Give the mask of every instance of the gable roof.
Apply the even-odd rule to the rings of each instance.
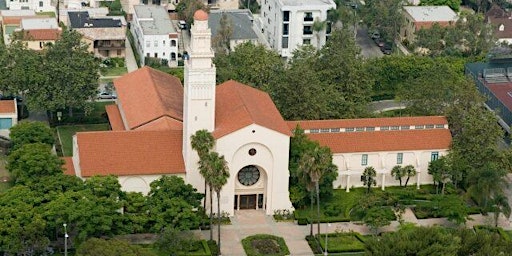
[[[129,129],[134,129],[162,117],[166,116],[181,122],[183,118],[183,87],[179,79],[166,73],[165,73],[146,66],[114,80],[114,84],[118,97],[118,101],[123,109],[125,120]]]
[[[75,176],[76,175],[73,162],[72,157],[62,157],[63,161],[64,159],[63,169],[63,173],[67,175],[71,175]]]
[[[105,132],[83,132],[77,133],[77,142],[79,149],[80,168],[82,177],[88,177],[96,175],[115,175],[119,176],[138,175],[148,175],[171,174],[185,173],[185,168],[182,153],[182,131],[109,131]]]
[[[15,100],[0,100],[0,113],[4,114],[9,113],[16,113],[16,104]]]
[[[30,30],[24,30],[23,39],[29,41],[52,40],[56,40],[60,38],[61,32],[59,29],[32,29]]]
[[[313,120],[291,121],[287,121],[290,130],[294,130],[298,124],[302,130],[307,130],[313,129],[332,128],[343,128],[366,127],[394,126],[415,125],[444,124],[448,124],[446,117],[442,116],[420,116],[416,117],[401,117],[379,118],[348,119],[324,120]]]
[[[213,132],[214,137],[219,138],[237,130],[252,124],[257,124],[286,135],[291,136],[290,130],[268,94],[259,90],[232,80],[231,80],[217,86],[216,91],[215,129]]]
[[[430,130],[416,130],[394,131],[357,132],[325,133],[307,133],[307,137],[320,143],[320,145],[329,147],[333,153],[369,152],[394,151],[417,150],[439,150],[448,149],[451,143],[451,134],[449,129],[432,129]]]
[[[136,128],[136,131],[155,131],[174,130],[182,130],[183,128],[183,123],[180,121],[171,118],[167,116],[165,116],[157,119],[146,124],[140,126]]]
[[[114,104],[110,105],[106,105],[105,108],[110,125],[112,130],[115,131],[121,131],[125,130],[124,124],[122,120],[122,119],[118,106]]]

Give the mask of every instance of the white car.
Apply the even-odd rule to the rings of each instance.
[[[106,92],[100,92],[97,96],[98,99],[117,99],[117,95],[113,92],[112,93]]]

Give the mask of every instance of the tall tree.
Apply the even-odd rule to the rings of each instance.
[[[472,170],[469,174],[468,180],[469,184],[468,193],[473,196],[476,200],[478,204],[486,210],[488,210],[489,205],[489,201],[494,197],[498,195],[503,193],[503,189],[507,184],[505,177],[507,173],[505,170],[501,169],[499,165],[493,162],[489,162],[484,166],[480,168]]]
[[[512,211],[510,206],[508,202],[508,198],[503,194],[499,194],[495,195],[491,200],[492,205],[492,209],[494,213],[495,223],[495,227],[499,226],[498,225],[498,221],[500,213],[504,213],[502,214],[509,219]]]
[[[367,26],[371,30],[378,30],[381,36],[387,41],[392,42],[399,38],[399,30],[405,23],[405,19],[402,13],[403,0],[367,0],[361,9],[362,13],[362,17]]]
[[[391,171],[391,175],[397,180],[399,180],[400,186],[401,188],[402,184],[402,178],[406,176],[406,174],[404,168],[401,167],[403,166],[397,165],[393,167]]]
[[[88,45],[81,41],[81,34],[73,30],[64,30],[60,39],[53,44],[48,45],[45,51],[43,59],[44,68],[41,73],[45,76],[43,82],[36,88],[27,92],[27,94],[31,101],[27,102],[29,108],[33,109],[54,111],[61,109],[68,108],[70,117],[72,114],[72,108],[76,108],[85,109],[88,105],[90,100],[95,98],[97,91],[97,83],[99,76],[99,62],[92,53],[88,51]]]
[[[374,169],[375,168],[370,166],[365,168],[361,177],[361,181],[362,180],[364,185],[367,186],[367,193],[369,193],[372,186],[376,186],[376,170]]]
[[[441,194],[444,194],[446,183],[450,181],[451,179],[451,174],[445,156],[443,156],[438,159],[430,162],[428,168],[428,172],[433,178],[434,182],[436,186],[436,193],[437,193],[439,185],[440,184],[442,184]]]
[[[314,21],[312,27],[314,33],[317,40],[316,48],[319,49],[321,49],[321,41],[322,31],[324,31],[326,27],[327,23],[327,21],[321,21],[317,16]]]
[[[212,43],[214,46],[216,54],[226,54],[230,52],[231,50],[231,40],[233,33],[233,23],[232,21],[226,13],[222,13],[219,23],[219,28],[217,31],[217,35],[213,38]]]
[[[198,130],[195,134],[191,136],[191,144],[192,148],[198,153],[199,159],[199,171],[205,182],[204,195],[206,196],[207,187],[209,187],[210,192],[208,196],[210,204],[210,240],[213,240],[212,219],[213,212],[212,203],[212,190],[211,181],[213,177],[211,171],[208,167],[208,155],[215,145],[215,139],[209,131],[202,129],[204,130]],[[203,207],[206,211],[206,198],[203,203]]]
[[[226,159],[225,161],[224,156],[220,155],[216,152],[210,152],[208,156],[207,156],[209,168],[211,169],[212,177],[211,182],[211,186],[216,193],[217,197],[217,211],[218,239],[219,255],[221,254],[220,249],[221,251],[221,231],[220,226],[221,222],[220,201],[220,193],[230,175]]]
[[[21,147],[26,144],[35,143],[41,143],[49,145],[51,148],[55,141],[52,129],[46,124],[42,122],[30,121],[26,121],[17,124],[10,128],[10,137],[13,144],[13,150]]]
[[[51,152],[51,149],[48,145],[40,143],[35,143],[31,144],[26,144],[11,153],[8,158],[6,167],[9,171],[15,184],[29,184],[34,182],[38,182],[39,178],[47,176],[52,176],[62,174],[62,169],[63,161]]]
[[[320,232],[320,194],[319,183],[325,172],[332,162],[332,155],[329,148],[325,147],[318,146],[304,153],[301,158],[299,164],[299,168],[301,172],[308,175],[311,181],[315,186],[317,209],[317,223],[318,235]]]
[[[410,178],[415,176],[417,172],[416,171],[415,167],[412,165],[408,165],[404,167],[403,167],[405,174],[407,177],[404,187],[407,187],[408,183]]]

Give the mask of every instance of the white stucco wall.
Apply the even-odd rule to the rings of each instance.
[[[56,9],[51,4],[51,0],[25,0],[27,1],[19,0],[7,0],[6,2],[6,6],[11,10],[17,10],[28,9],[33,10],[37,12],[48,12],[53,11],[54,13]]]
[[[333,183],[334,188],[340,188],[347,189],[347,182],[349,185],[348,189],[355,187],[362,187],[364,186],[360,178],[365,168],[370,166],[374,167],[377,172],[377,187],[390,186],[394,186],[399,185],[399,181],[391,176],[391,170],[394,166],[399,165],[403,166],[412,165],[415,167],[418,174],[414,177],[410,178],[408,185],[429,184],[433,183],[432,177],[428,173],[428,165],[431,160],[432,152],[438,152],[439,157],[447,154],[447,149],[439,149],[437,150],[396,151],[388,152],[369,152],[353,153],[333,154],[333,163],[338,166],[338,177]],[[403,153],[403,164],[397,164],[397,153]],[[362,165],[362,154],[368,155],[367,165]],[[405,183],[405,179],[401,180]]]
[[[232,133],[217,140],[216,149],[220,154],[224,155],[229,167],[230,173],[230,177],[221,195],[221,211],[229,212],[230,216],[234,214],[234,198],[235,194],[252,193],[259,190],[264,189],[266,201],[266,214],[273,214],[274,210],[283,209],[293,209],[289,199],[288,184],[289,173],[288,169],[289,149],[289,137],[285,135],[261,126],[253,124]],[[260,181],[254,185],[248,187],[239,183],[237,177],[238,171],[248,165],[256,165],[260,170]],[[252,148],[256,149],[255,156],[250,156],[248,152]],[[262,184],[264,179],[266,179],[266,184]]]
[[[159,179],[164,175],[138,175],[134,176],[118,176],[118,180],[122,190],[126,192],[139,192],[146,196],[150,191],[150,184],[154,181]],[[170,174],[164,176],[177,176],[185,179],[185,174]],[[199,192],[203,193],[202,191],[198,191]]]

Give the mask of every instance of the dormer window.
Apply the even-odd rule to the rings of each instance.
[[[499,31],[504,31],[504,24],[500,24],[499,29]]]

